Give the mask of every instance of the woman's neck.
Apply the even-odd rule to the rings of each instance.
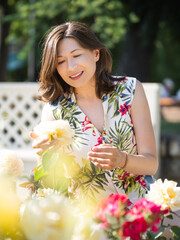
[[[74,89],[74,93],[76,97],[77,100],[86,100],[90,101],[94,100],[98,98],[96,94],[95,86],[90,86],[87,88],[83,87]]]

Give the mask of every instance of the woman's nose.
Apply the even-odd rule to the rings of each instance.
[[[76,66],[76,61],[75,63],[74,59],[68,59],[68,69],[69,71],[74,70],[74,69]]]

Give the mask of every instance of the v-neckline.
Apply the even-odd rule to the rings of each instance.
[[[87,118],[90,122],[91,124],[97,132],[101,135],[103,135],[104,131],[105,133],[106,125],[106,121],[107,107],[107,103],[106,99],[104,102],[104,98],[105,94],[103,94],[102,98],[101,96],[101,101],[103,109],[103,128],[102,132],[98,130],[98,129],[91,120],[89,120],[88,116],[87,116],[77,103],[77,100],[75,95],[74,92],[72,92],[71,97],[71,99],[78,108],[84,117],[84,120],[86,116]]]

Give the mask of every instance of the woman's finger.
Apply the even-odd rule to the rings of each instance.
[[[37,148],[39,147],[34,147],[35,153],[39,155],[42,155],[44,151],[54,149],[56,149],[60,146],[56,145],[57,140],[54,140],[50,143],[45,145],[41,145],[41,147]]]
[[[38,136],[35,132],[31,131],[30,130],[29,135],[32,139],[37,139],[38,137]]]
[[[50,142],[49,143],[49,138],[44,138],[40,139],[35,140],[37,139],[35,139],[32,144],[32,147],[35,148],[40,148],[44,145],[46,144],[47,146]]]
[[[113,151],[119,150],[117,148],[109,144],[100,144],[102,145],[95,146],[92,148],[92,152],[115,152]]]
[[[94,162],[93,164],[98,167],[105,170],[112,170],[115,168],[109,164],[101,164],[97,162]]]
[[[88,152],[88,157],[90,157],[97,158],[95,157],[100,158],[106,159],[112,157],[112,153],[106,152]]]
[[[106,159],[96,158],[89,157],[88,159],[94,163],[97,162],[95,163],[104,164],[111,164],[112,161],[110,159]]]

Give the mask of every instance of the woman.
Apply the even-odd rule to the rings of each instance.
[[[158,162],[154,135],[148,105],[142,85],[139,81],[131,77],[116,77],[110,76],[112,62],[110,54],[104,45],[101,44],[93,32],[84,24],[77,22],[69,22],[53,28],[47,36],[45,43],[42,60],[42,65],[40,75],[40,100],[47,102],[42,112],[42,121],[52,121],[58,119],[63,119],[68,120],[71,126],[75,131],[75,138],[72,146],[73,154],[80,165],[85,158],[91,161],[92,171],[101,171],[101,179],[95,177],[92,181],[95,183],[93,188],[97,198],[106,196],[112,193],[119,192],[126,192],[132,202],[144,194],[148,187],[145,175],[154,175],[158,167]],[[31,132],[31,137],[35,139],[33,145],[34,148],[40,156],[45,149],[51,146],[48,139],[37,139],[35,134]],[[90,191],[87,187],[87,195],[93,193]]]

